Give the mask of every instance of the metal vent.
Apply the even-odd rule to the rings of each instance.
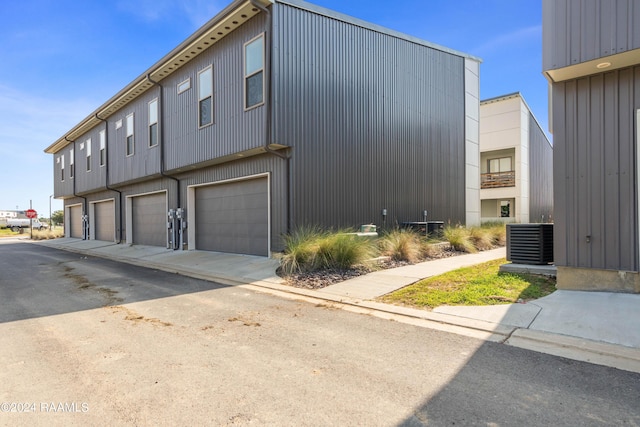
[[[507,224],[507,260],[514,263],[539,265],[548,264],[553,262],[553,224]]]

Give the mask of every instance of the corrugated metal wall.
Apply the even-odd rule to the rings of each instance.
[[[464,58],[289,6],[277,3],[272,6],[274,14],[274,142],[293,146],[291,191],[294,226],[303,222],[328,226],[353,226],[370,222],[382,224],[381,209],[388,209],[387,225],[397,221],[422,220],[422,210],[429,210],[429,219],[457,222],[465,222]]]
[[[166,169],[171,170],[254,148],[264,144],[264,107],[258,107],[244,112],[243,87],[244,82],[243,65],[243,44],[264,31],[264,14],[260,14],[249,21],[201,54],[187,65],[163,80],[165,105],[164,117],[166,144]],[[212,65],[213,69],[213,125],[198,129],[198,72]],[[177,85],[187,79],[191,79],[191,89],[178,94]]]
[[[555,84],[553,90],[554,138],[554,211],[556,228],[554,253],[556,265],[630,271],[638,271],[638,224],[636,176],[637,172],[635,138],[635,110],[640,108],[640,66]]]
[[[115,185],[160,173],[160,146],[149,147],[148,119],[148,103],[159,96],[159,89],[153,88],[147,91],[125,107],[121,109],[108,118],[109,124],[107,147],[107,152],[109,165],[110,185]],[[134,113],[134,155],[126,156],[127,115]],[[116,123],[122,119],[122,127],[116,130]]]
[[[637,24],[640,20],[640,2],[632,0],[543,0],[543,69],[547,70],[560,68],[602,57],[640,48],[640,28]]]
[[[529,169],[530,173],[529,182],[530,186],[529,201],[529,217],[531,222],[549,222],[553,217],[553,149],[545,136],[543,131],[531,113],[529,115]]]

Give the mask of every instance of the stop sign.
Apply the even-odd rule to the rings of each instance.
[[[37,218],[37,211],[36,211],[32,209],[29,209],[25,211],[27,218],[34,219],[32,218]]]

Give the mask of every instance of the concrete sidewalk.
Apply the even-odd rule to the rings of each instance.
[[[600,292],[557,291],[546,297],[528,303],[475,307],[441,307],[428,311],[380,303],[375,298],[423,279],[462,267],[505,257],[505,248],[435,260],[409,266],[375,272],[318,290],[307,290],[287,286],[275,273],[279,264],[277,260],[251,256],[201,251],[173,251],[158,247],[138,246],[72,239],[58,239],[34,243],[88,255],[100,257],[231,285],[244,285],[290,298],[327,302],[345,309],[446,331],[463,334],[565,357],[610,366],[640,373],[640,295]]]

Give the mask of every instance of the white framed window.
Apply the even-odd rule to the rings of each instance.
[[[502,158],[488,159],[488,172],[491,173],[508,172],[512,171],[512,161],[511,157],[506,157]]]
[[[213,123],[213,105],[212,101],[213,89],[213,81],[212,66],[210,66],[198,73],[198,100],[199,122],[199,127],[207,126]]]
[[[76,150],[72,149],[71,148],[69,155],[69,178],[72,179],[74,178],[74,151]]]
[[[264,46],[264,33],[247,42],[244,46],[244,100],[245,110],[264,104],[264,65],[265,61]]]
[[[106,134],[105,130],[101,130],[99,134],[99,163],[100,167],[101,167],[105,166],[106,162]]]
[[[115,129],[117,130],[121,128],[122,126],[122,119],[115,121]]]
[[[148,107],[148,111],[149,123],[148,127],[149,141],[149,147],[157,146],[158,142],[158,100],[157,98],[149,102]]]
[[[91,138],[90,138],[85,141],[86,151],[86,170],[87,172],[91,171],[91,162],[92,146],[91,148],[92,143]]]
[[[187,78],[187,79],[181,82],[177,85],[177,93],[180,94],[190,89],[191,87],[191,78]]]
[[[65,166],[65,162],[64,155],[63,153],[60,157],[61,182],[65,180],[65,171],[64,173]]]
[[[132,113],[126,116],[126,156],[130,156],[134,154],[135,150],[134,143],[134,114]]]

